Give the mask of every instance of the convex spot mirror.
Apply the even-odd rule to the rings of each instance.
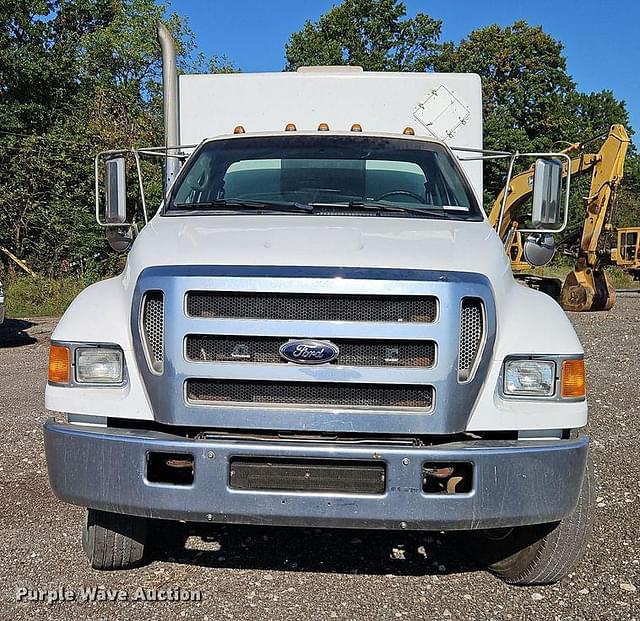
[[[549,264],[555,253],[555,241],[553,235],[549,233],[534,234],[528,236],[523,245],[523,255],[526,262],[535,267],[539,267]]]
[[[544,158],[536,161],[534,166],[532,215],[531,219],[533,228],[538,229],[559,228],[564,222],[561,205],[563,180],[563,163],[557,159],[548,159]]]
[[[126,169],[124,157],[114,157],[105,161],[105,184],[106,188],[105,207],[105,216],[107,224],[125,224],[127,215],[126,208]]]
[[[133,225],[129,226],[125,226],[121,227],[108,227],[106,230],[106,238],[109,245],[115,252],[125,252],[129,250],[134,240],[136,232],[136,229]]]

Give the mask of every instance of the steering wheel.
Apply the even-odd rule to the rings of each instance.
[[[383,194],[375,199],[375,201],[379,201],[384,199],[384,198],[396,195],[407,196],[414,198],[419,202],[423,204],[427,204],[426,199],[418,194],[407,190],[396,190],[394,191],[390,191]]]

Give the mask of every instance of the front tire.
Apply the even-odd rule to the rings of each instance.
[[[148,521],[144,518],[88,509],[87,516],[82,538],[83,549],[93,569],[108,570],[127,569],[141,565],[144,561],[144,554],[148,528]]]
[[[554,583],[570,573],[580,561],[584,554],[591,536],[593,517],[593,492],[594,484],[591,466],[587,466],[583,479],[581,490],[577,505],[573,512],[561,521],[556,523],[512,528],[485,532],[478,547],[489,570],[508,583],[516,585],[542,585]]]

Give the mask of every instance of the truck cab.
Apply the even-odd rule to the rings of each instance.
[[[88,508],[83,540],[88,559],[96,569],[126,568],[143,562],[152,519],[273,525],[420,530],[470,531],[489,568],[508,581],[521,584],[553,582],[569,572],[587,544],[591,521],[587,437],[579,433],[587,421],[583,350],[567,317],[553,299],[516,283],[501,243],[482,210],[482,161],[463,155],[482,150],[481,87],[477,75],[368,73],[354,68],[323,68],[290,73],[175,77],[165,57],[166,191],[163,202],[132,244],[123,274],[88,287],[70,306],[53,334],[45,405],[56,414],[44,426],[50,484],[59,499]],[[117,213],[120,179],[117,165],[107,183]]]

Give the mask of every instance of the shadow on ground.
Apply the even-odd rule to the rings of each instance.
[[[0,327],[0,349],[10,347],[17,347],[34,344],[38,340],[33,336],[30,335],[25,331],[36,325],[33,321],[22,319],[18,319],[6,318],[4,322]]]
[[[263,527],[233,525],[215,526],[159,522],[155,526],[153,540],[163,543],[152,551],[151,559],[203,567],[353,574],[394,575],[438,575],[476,571],[482,569],[464,553],[469,540],[463,535],[419,532]]]

